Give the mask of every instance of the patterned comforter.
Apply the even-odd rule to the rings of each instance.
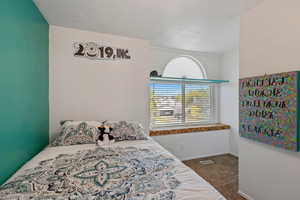
[[[18,171],[10,180],[0,187],[0,200],[90,200],[173,200],[178,199],[201,200],[225,200],[215,189],[160,146],[150,139],[146,141],[130,141],[116,143],[108,147],[98,147],[95,145],[81,145],[47,148],[39,154]]]

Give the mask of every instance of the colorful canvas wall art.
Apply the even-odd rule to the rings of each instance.
[[[299,77],[300,73],[295,71],[269,75],[246,78],[240,79],[239,84],[239,96],[240,100],[239,107],[240,124],[239,125],[241,136],[250,139],[261,142],[292,151],[299,151],[299,111]]]

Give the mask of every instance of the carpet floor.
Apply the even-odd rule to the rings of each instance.
[[[197,159],[184,161],[184,163],[207,181],[217,189],[226,199],[231,200],[247,200],[238,194],[238,158],[228,154],[223,155]]]

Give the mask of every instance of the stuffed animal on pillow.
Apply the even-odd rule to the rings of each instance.
[[[111,133],[113,130],[113,128],[109,126],[107,126],[101,125],[103,126],[98,127],[99,133],[99,137],[97,143],[99,145],[109,145],[115,142],[114,135],[113,137]]]

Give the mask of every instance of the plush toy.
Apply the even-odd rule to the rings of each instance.
[[[111,133],[113,130],[113,128],[109,126],[105,126],[103,125],[99,127],[98,128],[99,132],[100,130],[99,137],[97,143],[99,145],[108,145],[115,142],[114,138],[111,134]],[[108,132],[106,132],[107,130],[108,128]]]

